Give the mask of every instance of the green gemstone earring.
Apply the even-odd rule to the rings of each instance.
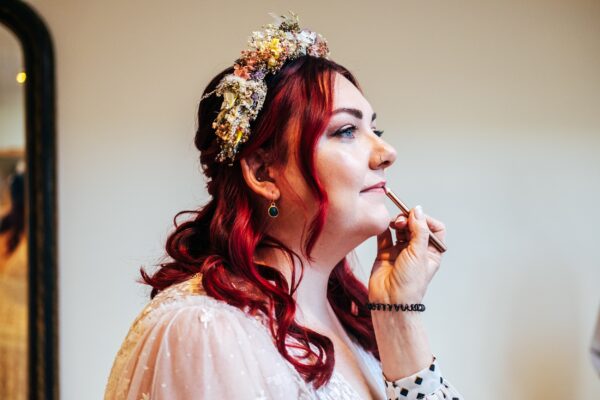
[[[268,213],[270,217],[274,218],[278,216],[279,212],[274,200],[272,200],[271,204],[268,209]]]

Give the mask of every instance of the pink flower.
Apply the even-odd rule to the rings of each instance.
[[[234,75],[235,75],[244,79],[248,80],[250,77],[249,72],[249,68],[246,66],[242,67],[238,64],[235,64],[234,67]]]

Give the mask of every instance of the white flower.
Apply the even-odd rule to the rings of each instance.
[[[252,37],[255,39],[263,39],[264,37],[264,35],[262,31],[256,31],[252,32]]]
[[[308,45],[310,45],[314,43],[316,38],[316,34],[317,33],[304,30],[297,34],[297,38],[300,42],[305,43]]]

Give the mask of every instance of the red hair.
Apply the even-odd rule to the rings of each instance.
[[[215,161],[219,149],[211,123],[220,109],[222,98],[212,95],[201,101],[198,110],[198,125],[195,140],[204,174],[208,177],[207,188],[212,199],[199,210],[180,211],[174,218],[175,229],[167,238],[166,251],[173,261],[160,264],[160,268],[150,276],[141,269],[143,281],[153,287],[151,297],[167,287],[187,279],[198,272],[202,273],[202,284],[207,294],[241,309],[248,307],[250,313],[261,312],[268,317],[269,328],[281,355],[290,362],[305,380],[317,388],[328,382],[332,375],[335,361],[333,343],[329,338],[298,324],[295,320],[296,303],[292,296],[298,285],[293,281],[289,284],[278,269],[255,263],[253,256],[258,246],[277,248],[287,253],[291,261],[296,253],[266,233],[266,209],[245,182],[239,161],[230,166]],[[318,203],[318,211],[310,224],[309,236],[303,243],[303,251],[312,262],[310,254],[323,227],[328,207],[328,198],[316,176],[314,155],[318,139],[325,129],[332,113],[335,73],[340,73],[361,90],[356,80],[348,70],[331,60],[310,56],[303,56],[287,62],[275,75],[266,76],[267,96],[258,117],[251,124],[251,136],[238,153],[237,160],[261,147],[278,158],[274,161],[285,163],[289,155],[287,133],[294,128],[300,132],[297,148],[293,149],[299,162],[299,169]],[[368,299],[367,288],[353,273],[346,257],[335,266],[328,280],[327,297],[333,310],[348,333],[354,336],[361,345],[379,359],[371,317],[365,305]],[[297,340],[306,356],[296,358],[289,353],[285,343],[288,336]],[[232,66],[217,74],[203,92],[212,92],[224,75],[234,73]],[[178,216],[185,213],[194,215],[193,219],[177,224]],[[232,283],[233,278],[244,283],[244,289]],[[308,364],[299,361],[310,358],[314,361]],[[311,350],[310,343],[316,347],[316,351]]]

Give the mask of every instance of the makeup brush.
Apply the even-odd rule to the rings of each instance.
[[[388,187],[384,186],[383,189],[386,194],[405,215],[407,217],[409,216],[410,210]],[[436,247],[436,249],[442,253],[448,249],[434,234],[430,232],[429,237],[430,242]]]

